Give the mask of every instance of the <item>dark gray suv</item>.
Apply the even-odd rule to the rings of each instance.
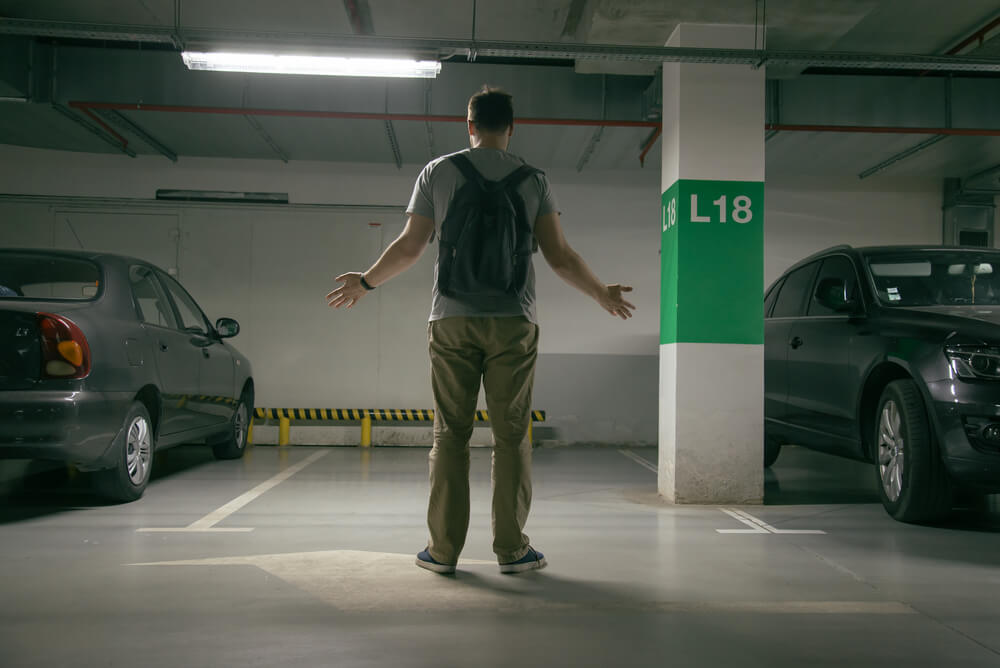
[[[896,519],[910,522],[931,521],[949,514],[956,492],[1000,493],[1000,251],[949,247],[837,247],[816,254],[794,265],[769,288],[765,296],[765,466],[775,462],[782,444],[791,443],[873,463],[884,508]]]

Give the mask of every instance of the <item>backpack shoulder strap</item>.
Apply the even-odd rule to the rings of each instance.
[[[466,179],[467,181],[476,183],[480,189],[486,189],[486,181],[479,171],[475,167],[465,154],[461,153],[450,156],[449,160],[456,166]]]
[[[531,176],[545,173],[540,170],[527,164],[524,164],[516,169],[510,174],[500,181],[500,187],[504,189],[515,188],[522,182]]]

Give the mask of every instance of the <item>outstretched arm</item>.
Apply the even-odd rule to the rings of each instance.
[[[565,281],[597,301],[602,307],[612,315],[625,319],[632,317],[632,312],[636,307],[623,298],[622,293],[632,291],[632,287],[618,284],[603,284],[593,273],[580,255],[570,247],[563,234],[558,213],[554,212],[539,216],[535,224],[535,234],[544,257],[553,270]]]
[[[350,308],[369,292],[361,283],[362,276],[368,284],[373,287],[383,284],[408,269],[417,262],[429,243],[434,229],[434,223],[432,219],[416,214],[410,214],[403,231],[386,249],[378,260],[364,273],[351,272],[340,275],[335,280],[343,284],[326,296],[328,305],[335,308],[343,306]]]

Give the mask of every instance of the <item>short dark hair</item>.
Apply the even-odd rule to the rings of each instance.
[[[503,133],[513,124],[513,113],[512,96],[501,89],[484,85],[482,89],[478,91],[470,98],[468,107],[469,118],[480,132],[493,133]]]

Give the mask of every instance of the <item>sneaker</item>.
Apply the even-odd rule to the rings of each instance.
[[[511,574],[536,569],[543,569],[547,564],[544,555],[529,546],[528,551],[522,558],[516,561],[508,563],[501,563],[499,566],[501,573]]]
[[[441,574],[451,574],[455,573],[456,568],[454,564],[445,564],[437,562],[429,553],[426,549],[417,554],[416,561],[416,565],[422,568]]]

